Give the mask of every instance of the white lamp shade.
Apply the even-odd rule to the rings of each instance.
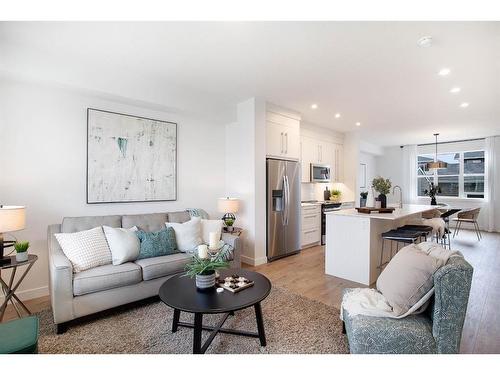
[[[4,206],[0,208],[0,233],[10,232],[25,229],[25,206]]]
[[[231,198],[227,197],[229,198],[219,198],[218,201],[218,211],[222,213],[234,213],[238,212],[239,204],[239,200],[235,198]]]

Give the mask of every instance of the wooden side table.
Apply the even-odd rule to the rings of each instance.
[[[0,307],[0,322],[2,320],[9,301],[10,301],[16,311],[17,315],[21,318],[22,316],[21,307],[29,315],[33,314],[17,296],[15,292],[30,270],[39,257],[39,256],[30,254],[27,261],[21,262],[17,262],[16,257],[11,255],[11,262],[0,266],[0,284],[5,297],[4,301]],[[2,277],[1,272],[7,269],[12,269],[8,284]],[[18,267],[24,267],[23,272],[18,281],[14,285],[14,280]]]
[[[223,227],[223,228],[222,232],[225,233],[232,234],[239,237],[243,231],[243,228],[237,227],[233,227],[233,231],[227,231],[226,227]]]

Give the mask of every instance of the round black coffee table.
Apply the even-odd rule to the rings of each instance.
[[[219,273],[221,278],[237,274],[253,281],[255,285],[236,293],[225,290],[221,293],[217,293],[215,289],[202,292],[198,291],[195,285],[195,280],[181,274],[168,279],[160,288],[159,293],[160,299],[167,305],[174,309],[172,332],[176,332],[179,326],[194,328],[193,345],[193,354],[205,353],[218,332],[249,337],[259,337],[261,346],[266,346],[266,339],[260,302],[268,296],[271,290],[271,282],[264,276],[256,272],[239,269],[231,269],[229,270],[220,270]],[[257,333],[223,328],[222,327],[228,317],[236,312],[253,306],[255,310],[257,326]],[[203,325],[203,314],[221,314],[225,314],[215,327]],[[183,322],[179,321],[181,311],[194,313],[194,323]],[[202,330],[212,331],[206,342],[202,345]]]

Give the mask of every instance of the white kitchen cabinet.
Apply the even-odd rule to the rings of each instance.
[[[299,160],[300,158],[300,120],[292,118],[276,113],[268,111],[266,116],[267,156],[290,159]]]
[[[310,182],[310,164],[320,164],[329,165],[332,169],[334,174],[336,169],[336,159],[337,151],[336,147],[337,145],[331,142],[321,140],[306,136],[301,136],[301,151],[302,173],[302,182]],[[335,179],[335,175],[331,177]]]
[[[321,205],[313,205],[311,206],[302,206],[301,217],[302,224],[301,243],[301,248],[317,245],[321,240]]]
[[[334,182],[343,182],[344,176],[344,169],[343,164],[344,166],[343,157],[343,145],[338,144],[334,144],[333,147],[333,161],[332,166],[333,170],[332,174],[334,179]]]

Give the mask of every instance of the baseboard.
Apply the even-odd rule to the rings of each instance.
[[[48,296],[49,294],[49,290],[48,286],[44,286],[42,287],[25,290],[15,292],[17,296],[23,301],[24,301],[41,297]],[[0,296],[0,303],[3,303],[4,299],[4,295]]]
[[[264,264],[268,263],[267,262],[267,257],[256,258],[248,257],[250,256],[241,255],[241,262],[252,266],[256,266]]]

